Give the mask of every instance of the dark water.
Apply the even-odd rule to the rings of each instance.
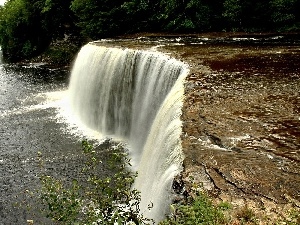
[[[37,158],[38,152],[42,152],[48,173],[65,177],[72,176],[76,171],[76,165],[80,160],[78,156],[80,149],[80,145],[77,138],[64,132],[66,125],[62,123],[57,122],[56,116],[58,108],[56,104],[48,104],[55,101],[48,97],[62,93],[53,91],[65,90],[68,80],[69,70],[53,70],[31,65],[1,65],[0,71],[0,153],[0,225],[17,225],[26,224],[26,219],[33,219],[37,225],[45,221],[35,207],[28,211],[25,207],[28,203],[32,205],[36,201],[33,197],[29,197],[27,190],[31,192],[35,190],[39,185],[39,181],[38,177],[41,172]],[[63,97],[59,94],[59,98]]]

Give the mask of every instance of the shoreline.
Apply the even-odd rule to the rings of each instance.
[[[231,217],[236,217],[237,212],[245,207],[252,209],[260,220],[260,224],[268,224],[282,220],[289,220],[289,213],[291,209],[299,210],[300,206],[297,195],[298,179],[300,171],[297,154],[286,157],[276,150],[270,150],[271,144],[265,141],[269,138],[264,127],[254,121],[253,118],[262,119],[263,123],[268,124],[272,122],[272,115],[276,117],[281,116],[280,109],[284,104],[291,104],[290,108],[295,106],[287,99],[279,99],[279,104],[274,103],[273,114],[268,116],[262,114],[264,107],[270,107],[271,102],[265,102],[261,103],[256,99],[273,97],[273,86],[268,87],[268,83],[274,79],[257,76],[253,81],[247,76],[255,73],[250,70],[244,75],[227,65],[239,66],[239,59],[246,60],[254,58],[257,50],[254,46],[250,52],[244,52],[243,46],[237,46],[241,51],[236,52],[229,48],[219,55],[214,52],[221,46],[217,45],[203,55],[202,49],[195,53],[195,46],[190,45],[174,46],[160,46],[159,51],[169,54],[189,64],[191,68],[190,74],[186,80],[185,91],[186,98],[184,102],[182,119],[184,123],[182,141],[185,156],[183,178],[187,190],[190,184],[189,177],[193,176],[198,183],[202,183],[204,188],[216,202],[221,201],[229,201],[234,207]],[[124,47],[141,48],[150,48],[158,43],[147,44],[117,41],[110,43],[102,43],[106,46],[120,45]],[[272,54],[262,48],[262,55],[276,56],[277,52],[286,52],[286,47],[276,48]],[[277,96],[281,96],[284,92],[284,82],[279,84]],[[290,87],[299,88],[299,84],[289,79]],[[261,94],[259,87],[254,82],[267,87]],[[233,91],[227,90],[226,85],[235,87]],[[287,116],[293,118],[295,112],[290,111]],[[247,130],[247,126],[253,127],[254,133]],[[259,65],[260,61],[248,62]],[[295,96],[295,105],[300,97]],[[295,58],[300,53],[295,50]],[[278,166],[284,164],[284,170]],[[294,75],[299,78],[299,71]],[[247,63],[242,65],[247,69]],[[278,77],[284,81],[285,77]],[[276,136],[272,140],[275,144]],[[237,218],[234,223],[239,224]],[[270,67],[276,67],[273,63]],[[230,73],[234,74],[232,79]],[[249,94],[244,92],[250,90]],[[283,92],[279,92],[282,87]]]

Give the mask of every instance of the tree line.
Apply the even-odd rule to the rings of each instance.
[[[0,7],[0,44],[6,57],[14,61],[38,55],[46,49],[51,42],[72,36],[80,37],[92,40],[124,34],[142,32],[163,32],[192,33],[222,31],[263,32],[283,32],[300,31],[300,0],[259,0],[255,1],[249,0],[62,0],[8,0],[5,5]]]

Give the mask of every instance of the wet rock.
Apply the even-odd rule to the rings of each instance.
[[[180,47],[165,47],[165,50],[169,51],[181,59],[193,65],[190,76],[186,78],[185,91],[185,99],[182,118],[183,124],[182,144],[185,157],[182,176],[188,192],[190,183],[196,182],[200,184],[214,196],[218,199],[231,202],[236,209],[246,206],[252,208],[262,218],[266,213],[269,219],[264,224],[269,224],[276,219],[287,216],[290,208],[298,205],[300,198],[300,169],[299,162],[300,156],[299,121],[300,89],[300,63],[299,59],[300,54],[295,46],[287,50],[284,46],[278,46],[255,48],[248,46],[192,46]],[[275,53],[280,51],[284,52],[279,61]],[[191,181],[190,176],[197,177]]]

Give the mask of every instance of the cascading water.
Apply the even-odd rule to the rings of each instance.
[[[88,44],[82,48],[77,57],[72,72],[69,90],[72,110],[75,116],[89,127],[105,135],[120,138],[128,142],[130,147],[130,154],[133,160],[133,168],[139,172],[134,187],[141,191],[141,198],[140,208],[144,215],[157,221],[163,218],[171,202],[170,194],[173,178],[180,171],[183,158],[180,139],[182,125],[180,119],[182,105],[184,93],[183,81],[188,72],[187,66],[183,63],[157,52],[104,47]],[[153,205],[151,211],[147,210],[149,204]]]
[[[3,64],[3,53],[1,45],[0,48],[0,65]]]

